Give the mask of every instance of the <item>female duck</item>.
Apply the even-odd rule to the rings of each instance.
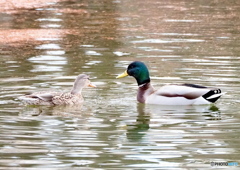
[[[135,61],[130,64],[125,72],[115,78],[120,78],[128,76],[133,76],[136,80],[138,84],[138,88],[137,99],[140,103],[157,104],[162,105],[197,105],[214,103],[219,99],[222,94],[220,89],[216,88],[210,88],[202,86],[191,84],[172,84],[166,85],[157,90],[156,91],[150,83],[149,73],[148,69],[144,63],[139,61]]]
[[[72,92],[68,92],[64,93],[51,91],[45,92],[37,92],[23,96],[19,97],[20,100],[24,102],[23,103],[31,105],[70,105],[81,104],[84,100],[81,94],[82,89],[88,86],[91,87],[97,87],[94,85],[90,83],[89,76],[88,76],[84,74],[81,74],[76,77],[72,90],[70,91]]]

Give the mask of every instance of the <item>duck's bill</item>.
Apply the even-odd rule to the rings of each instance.
[[[89,83],[88,86],[91,87],[95,87],[93,88],[97,87],[97,86],[91,83]]]
[[[128,76],[128,74],[126,70],[125,72],[117,76],[116,78],[122,78]]]

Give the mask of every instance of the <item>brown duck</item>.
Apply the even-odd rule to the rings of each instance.
[[[81,93],[83,88],[88,87],[86,86],[93,87],[97,87],[91,83],[88,76],[84,74],[81,74],[76,77],[72,90],[69,92],[62,92],[48,91],[36,92],[19,97],[19,101],[20,99],[24,104],[31,105],[74,105],[83,103],[84,100]]]

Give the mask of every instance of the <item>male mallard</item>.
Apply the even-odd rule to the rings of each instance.
[[[130,64],[125,72],[115,78],[120,78],[128,76],[133,76],[136,80],[138,84],[138,88],[137,99],[140,103],[157,104],[162,105],[195,105],[208,104],[213,103],[219,99],[222,94],[220,89],[216,88],[210,88],[193,84],[172,84],[166,85],[157,90],[156,91],[150,83],[149,73],[148,69],[144,63],[139,61],[135,61]]]
[[[84,100],[81,94],[81,92],[83,88],[88,86],[91,87],[97,87],[94,85],[90,83],[89,76],[88,76],[84,74],[81,74],[76,77],[72,90],[70,91],[72,92],[66,92],[66,93],[50,91],[41,92],[37,92],[23,96],[19,97],[19,99],[23,101],[23,103],[31,105],[68,105],[81,104]]]

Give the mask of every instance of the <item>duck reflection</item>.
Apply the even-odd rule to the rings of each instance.
[[[91,109],[87,107],[83,107],[83,105],[78,105],[70,106],[66,105],[62,106],[39,106],[27,105],[26,107],[25,105],[20,114],[22,116],[51,116],[68,117],[81,117],[84,115],[91,115],[92,113]]]
[[[138,115],[135,123],[129,124],[127,126],[127,136],[128,140],[133,141],[140,141],[145,136],[146,132],[150,129],[150,125],[155,127],[156,126],[164,126],[164,128],[173,126],[173,124],[186,124],[191,121],[191,124],[195,122],[210,120],[221,120],[221,116],[219,108],[214,105],[192,106],[171,106],[151,105],[147,105],[139,103],[138,102],[137,109]]]
[[[144,107],[145,109],[145,105],[141,103],[138,103],[137,107],[138,115],[135,123],[130,125],[127,125],[127,138],[131,141],[138,141],[142,139],[142,137],[146,134],[143,132],[146,132],[149,128],[150,116],[149,114],[145,112]]]

